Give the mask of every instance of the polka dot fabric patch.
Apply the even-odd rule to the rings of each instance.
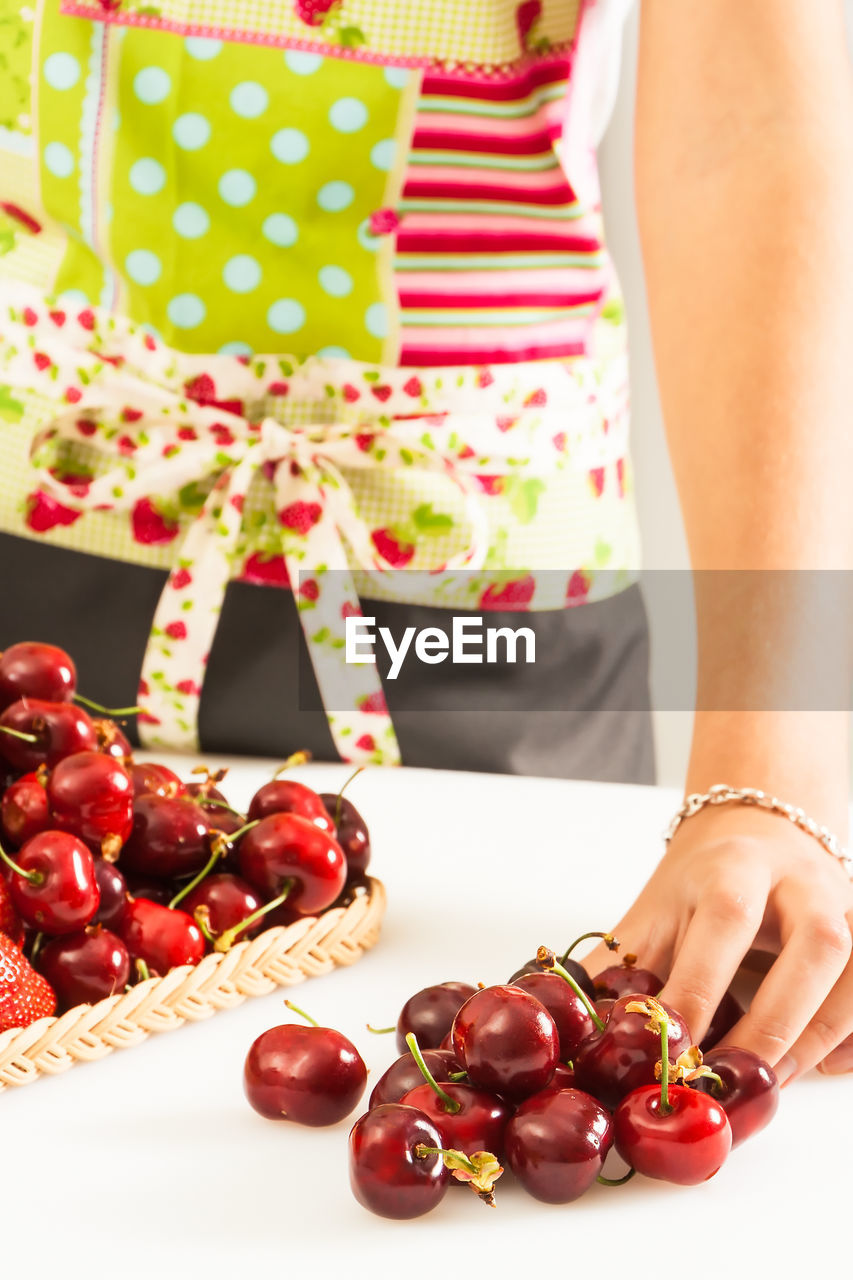
[[[405,153],[406,139],[395,138],[415,73],[326,58],[312,53],[59,19],[44,28],[39,126],[43,194],[48,211],[72,231],[56,287],[57,293],[73,288],[91,303],[118,309],[184,351],[241,354],[277,349],[286,334],[288,348],[304,355],[330,348],[360,360],[385,359],[392,326],[380,255],[382,239],[371,233],[371,215],[391,202],[395,155]]]

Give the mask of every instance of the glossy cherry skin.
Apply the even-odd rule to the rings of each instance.
[[[372,1090],[368,1104],[371,1109],[384,1103],[399,1102],[406,1093],[424,1083],[424,1077],[411,1052],[407,1052],[394,1061],[380,1078]],[[428,1049],[422,1051],[424,1059],[435,1080],[441,1084],[450,1080],[451,1073],[459,1073],[462,1069],[451,1050],[440,1049]]]
[[[288,906],[306,915],[324,910],[333,903],[343,889],[346,879],[346,863],[342,850],[334,839],[308,819],[289,813],[278,813],[264,818],[243,836],[239,845],[238,858],[241,874],[269,900],[280,895],[285,881],[292,877],[295,882],[288,896]]]
[[[310,788],[291,779],[275,779],[261,786],[251,799],[247,816],[249,821],[280,813],[291,813],[296,814],[312,822],[322,830],[334,836],[335,832],[335,824],[329,816],[319,795]]]
[[[365,875],[371,857],[371,849],[368,829],[360,813],[354,804],[345,797],[330,793],[320,793],[320,798],[328,815],[335,825],[334,833],[345,854],[348,868],[348,878],[354,878]]]
[[[552,1016],[534,996],[517,986],[507,985],[483,988],[470,997],[455,1016],[452,1029],[453,1050],[467,1072],[471,1083],[514,1101],[525,1098],[545,1087],[552,1077],[559,1058],[559,1032]]]
[[[450,1175],[440,1155],[416,1156],[417,1147],[441,1148],[441,1138],[437,1128],[416,1108],[399,1104],[382,1104],[364,1115],[355,1124],[349,1136],[349,1161],[350,1183],[355,1197],[362,1206],[377,1214],[388,1218],[402,1220],[421,1216],[436,1207],[447,1191]]]
[[[0,656],[0,711],[23,697],[51,702],[71,702],[76,688],[76,667],[70,656],[59,647],[39,642],[22,642],[10,646]]]
[[[133,786],[130,776],[118,759],[98,752],[80,752],[61,760],[50,773],[47,784],[47,798],[56,826],[77,836],[97,852],[110,846],[109,854],[116,855],[130,834],[134,816]]]
[[[663,988],[664,982],[651,971],[623,963],[619,965],[609,966],[593,977],[596,998],[608,998],[616,1000],[627,994],[643,994],[656,997]]]
[[[191,917],[179,909],[172,909],[142,898],[136,898],[128,901],[117,931],[127,947],[133,961],[142,960],[153,975],[163,976],[176,966],[197,964],[205,953],[206,945],[203,935]]]
[[[655,1063],[660,1060],[661,1041],[659,1033],[649,1030],[649,1018],[643,1013],[627,1012],[626,1007],[634,999],[643,1000],[643,995],[625,995],[614,1002],[602,1032],[595,1031],[580,1045],[573,1061],[578,1087],[591,1094],[612,1110],[628,1092],[655,1081]],[[692,1044],[685,1021],[668,1006],[663,1005],[675,1027],[669,1034],[669,1058],[673,1061]]]
[[[46,764],[50,769],[66,756],[82,751],[96,751],[98,746],[97,734],[93,722],[85,711],[71,703],[26,699],[11,704],[0,716],[0,728],[4,726],[36,736],[37,741],[32,743],[0,731],[0,754],[11,764],[23,772],[37,769],[40,764]]]
[[[548,1089],[523,1101],[507,1125],[505,1140],[506,1159],[513,1172],[528,1192],[539,1200],[549,1203],[568,1203],[578,1198],[593,1184],[600,1173],[613,1141],[613,1127],[609,1112],[589,1095],[574,1088]]]
[[[332,1028],[297,1024],[284,1024],[265,1031],[253,1043],[246,1058],[244,1070],[244,1089],[247,1099],[257,1112],[268,1119],[287,1120],[314,1127],[335,1124],[350,1114],[363,1094],[367,1079],[367,1069],[358,1051],[348,1038]]]
[[[401,1010],[396,1027],[396,1042],[399,1053],[409,1053],[406,1035],[414,1032],[421,1050],[441,1047],[444,1039],[450,1032],[456,1014],[465,1002],[476,992],[477,988],[464,982],[448,981],[425,987],[408,999]]]
[[[713,1016],[708,1029],[699,1047],[703,1055],[715,1047],[728,1033],[744,1015],[744,1010],[738,1001],[731,992],[727,991],[724,995]]]
[[[707,1078],[698,1080],[694,1087],[711,1096],[726,1111],[732,1131],[732,1147],[738,1145],[767,1125],[778,1110],[780,1092],[776,1074],[769,1065],[752,1052],[735,1046],[722,1046],[710,1050],[704,1056],[704,1063],[722,1079],[725,1088],[721,1093],[716,1083]]]
[[[111,995],[123,992],[130,979],[130,956],[127,948],[120,938],[109,930],[91,926],[84,930],[53,939],[44,946],[38,955],[36,966],[56,992],[58,1002],[64,1009],[86,1003],[92,1004]]]
[[[133,763],[130,770],[136,797],[145,794],[154,794],[169,798],[175,798],[186,793],[185,783],[167,766],[153,762]]]
[[[24,923],[43,932],[56,935],[78,931],[91,922],[99,906],[99,893],[92,854],[84,843],[69,833],[48,830],[33,837],[22,846],[15,858],[16,864],[25,872],[38,874],[39,883],[32,883],[23,875],[13,874],[9,884],[14,905]]]
[[[121,867],[141,875],[166,878],[188,876],[202,869],[210,858],[210,821],[192,799],[180,797],[174,798],[145,794],[138,797],[134,803],[132,828],[121,854]]]
[[[589,998],[594,1001],[596,997],[596,993],[592,978],[580,962],[569,957],[562,961],[563,965]],[[527,962],[512,974],[507,982],[514,983],[522,976],[532,973],[541,973],[546,972],[535,958]]]
[[[93,722],[98,740],[98,748],[100,752],[117,760],[127,768],[132,764],[132,756],[133,748],[128,738],[118,724],[110,718],[96,718]]]
[[[504,1136],[507,1124],[514,1110],[512,1104],[488,1091],[464,1082],[449,1082],[442,1084],[442,1088],[453,1101],[461,1105],[456,1113],[449,1109],[427,1082],[423,1081],[400,1099],[403,1104],[416,1107],[429,1117],[442,1136],[442,1146],[467,1152],[488,1151],[501,1158],[504,1150]]]
[[[30,772],[12,782],[4,792],[0,804],[0,825],[7,841],[17,848],[35,835],[49,828],[51,824],[45,784],[37,772]]]
[[[638,1172],[650,1177],[684,1185],[694,1185],[706,1181],[716,1173],[724,1162],[732,1146],[732,1131],[725,1112],[713,1098],[681,1085],[671,1086],[668,1092],[671,1111],[665,1115],[661,1113],[661,1087],[657,1084],[644,1086],[631,1092],[620,1102],[613,1117],[614,1144],[619,1155]]]
[[[263,905],[263,899],[253,887],[239,877],[226,873],[219,873],[208,876],[180,902],[180,908],[195,919],[197,909],[202,908],[206,910],[207,916],[206,923],[211,933],[216,937],[231,929],[250,916]],[[260,930],[269,927],[267,917],[262,917],[235,936],[235,943],[252,936]]]
[[[100,924],[106,929],[115,931],[124,912],[128,891],[126,881],[121,871],[113,864],[102,858],[96,858],[94,863],[95,875],[98,886],[100,898],[99,905],[93,923]]]
[[[593,1032],[595,1025],[585,1005],[567,982],[557,974],[545,972],[524,974],[512,984],[528,992],[542,1003],[554,1019],[558,1030],[560,1048],[559,1052],[560,1060],[565,1062],[573,1059],[581,1042]]]

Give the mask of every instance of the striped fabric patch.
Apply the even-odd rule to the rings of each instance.
[[[401,364],[413,366],[513,362],[583,354],[607,286],[607,263],[598,211],[579,201],[561,164],[558,151],[566,105],[570,61],[559,59],[534,64],[502,79],[430,71],[424,75],[402,190],[394,267],[400,307]]]

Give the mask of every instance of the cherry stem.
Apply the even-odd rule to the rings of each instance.
[[[573,941],[560,958],[560,961],[563,965],[571,954],[581,942],[590,939],[599,939],[604,941],[608,949],[614,951],[618,951],[621,943],[612,934],[603,932],[594,931],[584,933]]]
[[[38,871],[28,871],[19,866],[5,851],[0,845],[0,858],[4,862],[17,874],[21,876],[31,884],[37,887],[41,885],[45,882],[45,877],[43,873]]]
[[[143,712],[144,708],[140,706],[135,706],[120,708],[108,708],[79,694],[75,693],[74,700],[84,706],[101,714],[106,715],[114,719],[121,716],[137,715]]]
[[[257,825],[261,820],[257,819],[247,823],[236,831],[228,834],[227,838],[228,842],[232,844]]]
[[[40,740],[37,735],[17,730],[9,726],[0,726],[0,731],[21,740],[31,743],[36,743]]]
[[[367,1030],[374,1034],[381,1035],[387,1034],[396,1031],[396,1026],[377,1028],[368,1023],[369,1024],[365,1024]]]
[[[138,957],[135,963],[139,981],[146,981],[151,978],[151,974],[146,962]]]
[[[42,947],[45,936],[43,932],[38,932],[35,936],[30,951],[30,962],[34,963]]]
[[[319,1023],[310,1015],[302,1009],[287,999],[283,1002],[287,1008],[298,1014],[314,1027],[318,1027]]]
[[[202,870],[179,891],[168,904],[169,909],[175,909],[180,902],[191,893],[194,888],[210,873],[221,855],[221,847],[218,842],[214,842],[211,856]]]
[[[210,917],[209,908],[204,904],[199,904],[192,915],[196,924],[207,942],[215,945],[216,937],[212,932],[210,926]]]
[[[456,1149],[450,1149],[430,1147],[422,1143],[418,1143],[413,1151],[417,1158],[423,1159],[430,1155],[437,1154],[443,1157],[448,1155],[454,1157],[456,1162],[475,1177],[479,1171],[472,1161],[462,1152]]]
[[[295,883],[295,878],[289,878],[283,882],[283,891],[279,896],[259,908],[240,922],[224,932],[217,938],[214,944],[214,949],[218,952],[228,951],[233,946],[238,935],[265,915],[284,903],[291,891]]]
[[[409,1032],[405,1038],[407,1044],[426,1082],[436,1094],[443,1104],[445,1110],[451,1114],[457,1114],[461,1109],[461,1103],[454,1099],[443,1090],[433,1076],[423,1057],[414,1032]]]
[[[348,777],[342,786],[337,796],[335,818],[335,825],[339,828],[342,808],[342,800],[344,792],[350,784],[360,773],[364,771],[364,766],[360,766]]]
[[[449,1078],[451,1082],[461,1082],[467,1080],[468,1076],[466,1071],[455,1072],[449,1073]]]
[[[589,998],[576,981],[556,957],[553,952],[543,946],[537,950],[537,962],[546,970],[556,973],[568,983],[583,1004],[598,1031],[603,1031],[605,1025],[595,1009]]]
[[[200,796],[199,799],[204,806],[209,806],[218,807],[224,809],[245,822],[245,816],[237,810],[226,801],[217,799],[212,797]]]
[[[661,1056],[661,1115],[669,1115],[673,1109],[669,1101],[668,1089],[669,1085],[668,1033],[669,1029],[669,1022],[668,1017],[661,1017],[660,1022]]]
[[[603,1175],[598,1175],[597,1182],[606,1186],[619,1186],[623,1185],[632,1179],[635,1175],[636,1171],[634,1168],[630,1168],[621,1178],[615,1179],[608,1178]]]
[[[289,769],[309,762],[312,758],[311,752],[306,750],[301,750],[290,755],[276,770],[273,775],[273,780],[277,779],[282,773]]]

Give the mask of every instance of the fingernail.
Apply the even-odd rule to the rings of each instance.
[[[818,1065],[818,1070],[825,1074],[831,1075],[842,1074],[853,1071],[853,1046],[846,1045],[834,1051]]]
[[[782,1087],[793,1077],[797,1070],[797,1064],[792,1055],[786,1054],[774,1068],[779,1086]]]

